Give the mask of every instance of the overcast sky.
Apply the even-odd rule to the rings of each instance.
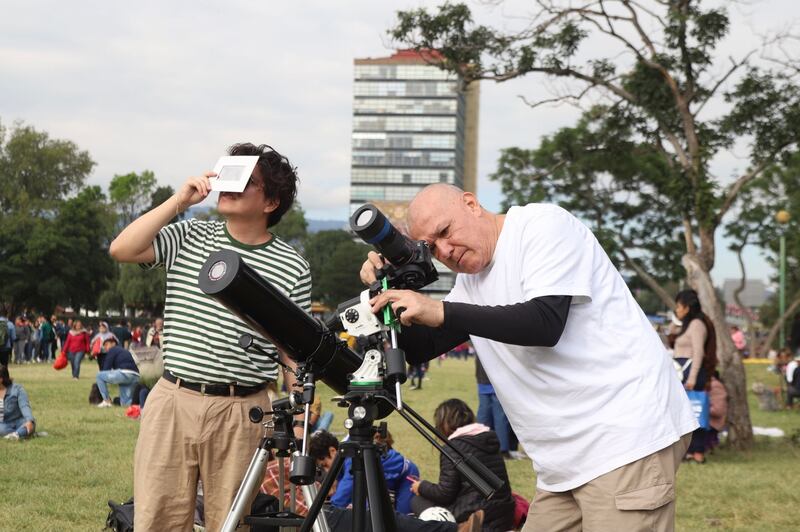
[[[353,58],[386,56],[393,50],[385,32],[393,23],[396,10],[441,2],[309,1],[140,1],[133,3],[94,0],[78,2],[28,0],[4,3],[0,20],[0,121],[7,126],[18,119],[58,138],[70,139],[89,152],[97,164],[89,182],[107,187],[113,175],[153,169],[160,184],[178,186],[187,177],[211,168],[227,146],[240,140],[271,144],[299,166],[301,181],[299,198],[309,218],[346,220],[348,210]],[[542,136],[574,122],[578,112],[569,106],[528,109],[518,96],[539,97],[548,94],[540,79],[531,78],[502,84],[482,83],[479,144],[479,197],[488,209],[497,209],[501,199],[498,186],[488,180],[502,147],[510,146],[535,147]],[[799,17],[800,2],[793,0],[770,0],[733,8],[734,32],[724,45],[726,53],[737,55],[758,44],[758,34]],[[515,16],[533,11],[532,2],[515,1],[498,6],[476,5],[480,20],[491,20],[512,27],[521,23]],[[714,276],[717,281],[739,275],[733,255],[720,252]],[[723,155],[718,162],[722,173],[731,175],[745,166],[744,152]],[[771,272],[755,252],[747,258],[752,276],[766,278]]]

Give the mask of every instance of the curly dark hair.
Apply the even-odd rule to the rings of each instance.
[[[329,448],[332,447],[338,450],[339,446],[339,442],[336,437],[329,432],[324,430],[319,430],[311,434],[308,452],[316,461],[323,460],[329,456]]]
[[[267,227],[272,227],[278,224],[282,217],[292,206],[296,198],[298,181],[297,168],[292,165],[288,158],[278,152],[269,145],[263,144],[257,146],[251,143],[240,143],[232,145],[227,152],[233,156],[260,156],[255,169],[261,178],[263,186],[263,192],[266,199],[278,201],[278,207],[268,215]]]

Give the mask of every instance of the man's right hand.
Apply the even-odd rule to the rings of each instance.
[[[368,286],[375,282],[377,280],[376,271],[381,268],[386,264],[382,257],[377,253],[373,251],[369,251],[367,259],[362,266],[360,273],[360,277],[363,283]]]
[[[182,212],[205,199],[211,191],[211,186],[210,179],[218,174],[209,171],[204,173],[200,176],[192,176],[187,179],[175,195],[177,203],[176,209]]]

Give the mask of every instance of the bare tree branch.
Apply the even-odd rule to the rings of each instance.
[[[749,58],[757,51],[753,50],[747,54],[738,63],[731,57],[732,66],[715,84],[711,89],[706,97],[694,111],[695,116],[699,115],[700,112],[711,99],[726,80],[737,70],[742,66],[748,63]]]
[[[655,292],[668,308],[674,308],[675,303],[673,297],[659,284],[657,280],[650,275],[647,271],[645,271],[637,261],[629,256],[623,247],[621,247],[620,251],[627,265],[636,272],[639,277]]]

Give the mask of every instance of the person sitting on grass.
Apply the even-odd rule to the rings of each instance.
[[[105,353],[101,370],[96,374],[96,384],[104,400],[97,407],[102,408],[112,407],[112,403],[107,384],[118,384],[120,392],[120,405],[131,406],[133,391],[139,380],[139,371],[130,352],[117,345],[117,339],[113,335],[106,338],[103,344],[103,349]]]
[[[26,391],[21,385],[13,383],[6,365],[0,365],[0,437],[10,440],[18,440],[28,438],[33,435],[35,428],[35,422]]]
[[[483,509],[482,531],[502,532],[513,529],[515,503],[512,496],[508,476],[497,435],[486,426],[476,422],[474,413],[464,401],[454,398],[445,401],[438,406],[434,413],[435,424],[438,431],[448,438],[449,442],[466,456],[474,456],[505,483],[488,502],[467,480],[456,468],[454,464],[442,455],[440,461],[440,472],[438,484],[423,480],[416,480],[410,488],[417,496],[412,499],[411,505],[416,515],[421,515],[427,508],[437,506],[446,508],[452,512],[458,523],[467,522],[473,513]]]
[[[394,442],[388,432],[385,440],[376,434],[374,440],[376,444],[385,447],[385,451],[381,456],[381,463],[386,484],[397,512],[404,515],[412,513],[411,502],[413,495],[411,491],[411,478],[418,478],[419,470],[416,465],[392,448]],[[314,457],[317,465],[327,471],[331,466],[339,448],[339,442],[335,436],[324,430],[320,430],[313,433],[310,440],[309,454]],[[338,476],[335,491],[331,497],[331,505],[340,508],[346,508],[352,506],[353,492],[352,459],[347,457]]]

